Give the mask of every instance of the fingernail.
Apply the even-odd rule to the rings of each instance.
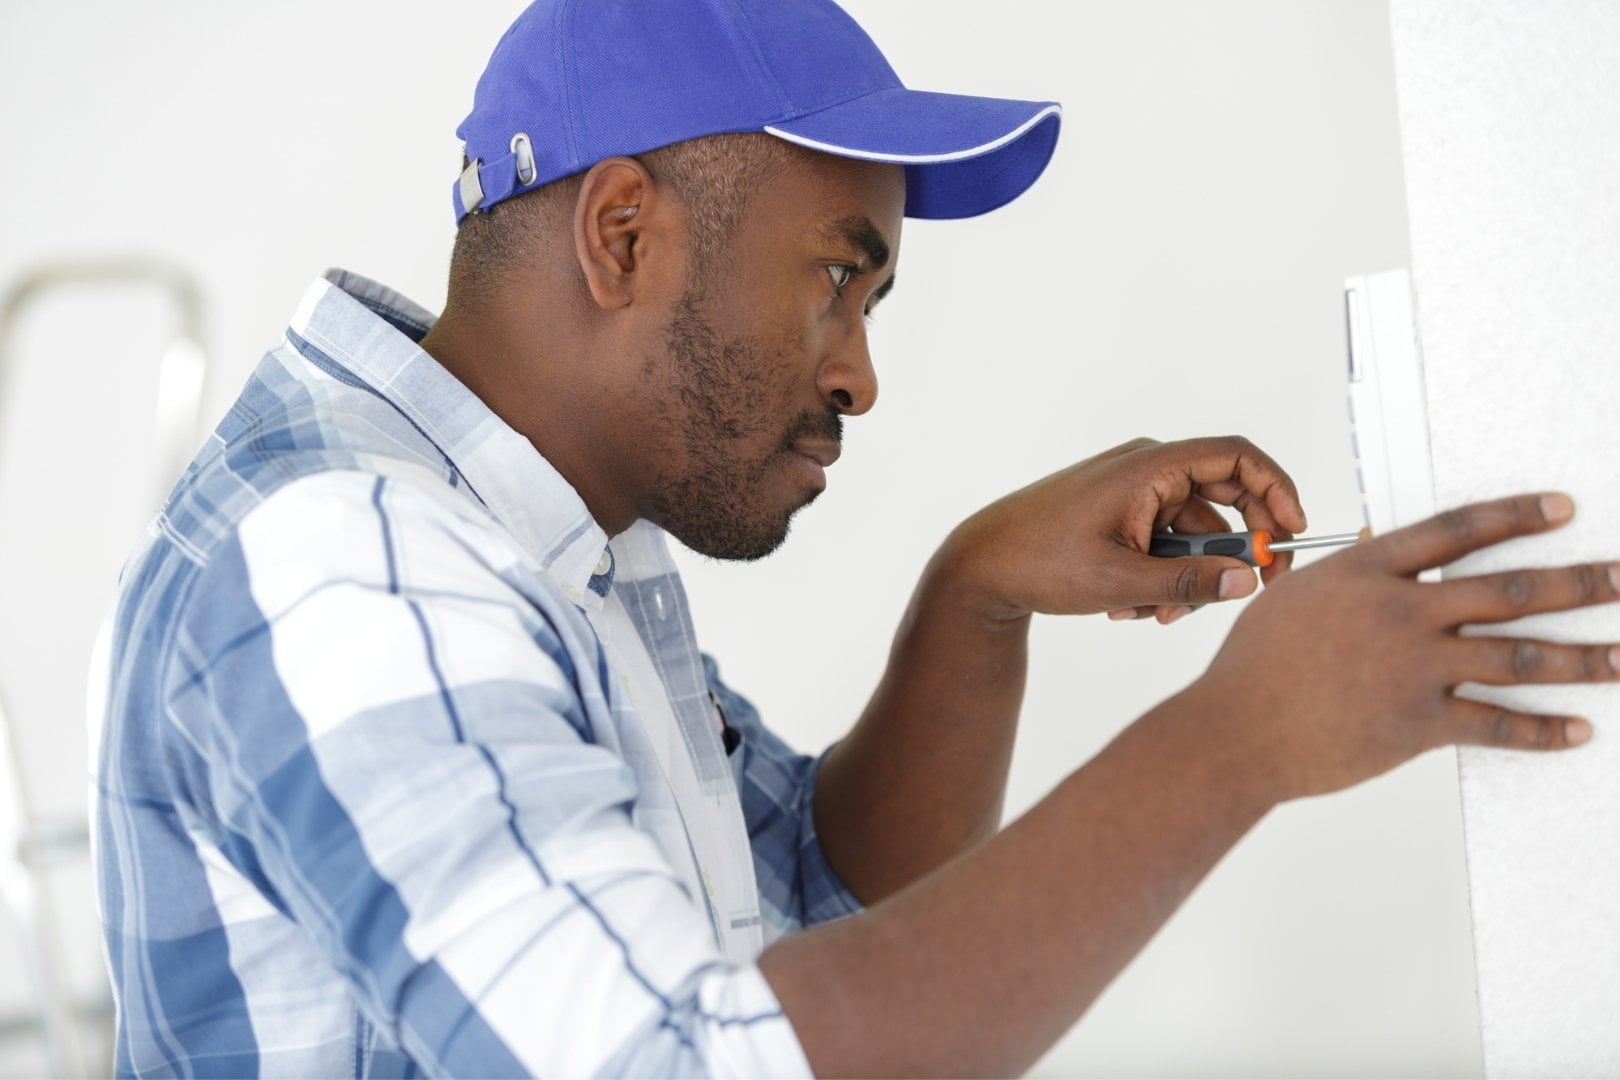
[[[1565,722],[1565,739],[1571,745],[1580,745],[1589,741],[1593,733],[1590,723],[1584,719],[1578,718],[1567,718]]]
[[[1543,495],[1540,501],[1543,516],[1549,522],[1560,522],[1566,520],[1572,516],[1574,509],[1573,501],[1566,495],[1559,493]]]
[[[1609,650],[1608,657],[1608,662],[1612,673],[1620,674],[1620,646],[1614,646]]]
[[[1245,568],[1232,567],[1223,571],[1220,578],[1218,594],[1221,599],[1235,598],[1248,595],[1252,591],[1254,574]]]
[[[1132,609],[1125,609],[1108,612],[1108,618],[1113,621],[1120,621],[1132,619],[1136,616],[1136,612]]]
[[[1185,615],[1190,614],[1193,608],[1188,606],[1182,606],[1174,609],[1164,620],[1164,625],[1169,625],[1184,617]]]
[[[1620,592],[1620,563],[1610,564],[1608,572],[1611,584],[1615,591]]]

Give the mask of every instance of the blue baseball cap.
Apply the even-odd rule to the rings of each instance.
[[[975,216],[1004,205],[1030,187],[1048,164],[1059,132],[1059,104],[907,90],[869,36],[832,0],[534,0],[501,39],[477,85],[473,109],[457,130],[469,161],[452,193],[457,220],[614,156],[633,155],[702,136],[734,132],[763,132],[827,154],[904,165],[907,183],[906,216],[937,219]]]

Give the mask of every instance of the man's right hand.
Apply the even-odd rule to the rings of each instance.
[[[1575,646],[1513,637],[1463,636],[1458,629],[1620,599],[1609,564],[1486,575],[1427,585],[1416,576],[1494,543],[1550,530],[1567,521],[1574,510],[1566,496],[1529,496],[1464,507],[1278,577],[1246,609],[1205,675],[1125,728],[1110,744],[1016,821],[858,915],[779,940],[759,961],[818,1075],[1003,1075],[1023,1072],[1080,1017],[1227,851],[1280,801],[1349,787],[1434,747],[1458,742],[1549,750],[1577,743],[1590,729],[1570,718],[1526,716],[1455,696],[1459,683],[1609,682],[1617,678],[1608,646]]]
[[[1220,721],[1266,764],[1276,801],[1339,790],[1379,774],[1429,749],[1455,743],[1539,750],[1562,749],[1583,743],[1592,733],[1585,719],[1529,715],[1457,696],[1453,690],[1461,683],[1493,684],[1609,682],[1620,678],[1620,647],[1561,644],[1521,637],[1460,635],[1459,628],[1620,600],[1620,564],[1605,563],[1499,573],[1429,584],[1415,580],[1418,574],[1498,542],[1551,530],[1569,521],[1574,507],[1566,495],[1523,496],[1466,506],[1357,546],[1278,579],[1245,610],[1207,672],[1183,694]]]

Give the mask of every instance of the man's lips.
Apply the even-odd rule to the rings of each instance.
[[[835,443],[813,443],[802,442],[794,444],[794,451],[816,462],[824,468],[833,465],[841,455],[841,447]]]

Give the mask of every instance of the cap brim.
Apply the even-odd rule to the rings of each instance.
[[[906,216],[920,218],[963,218],[985,213],[1010,202],[1035,182],[1050,160],[1060,127],[1061,109],[1056,103],[1018,101],[891,88],[880,90],[792,120],[766,127],[765,131],[791,142],[833,155],[905,165],[907,176]]]

